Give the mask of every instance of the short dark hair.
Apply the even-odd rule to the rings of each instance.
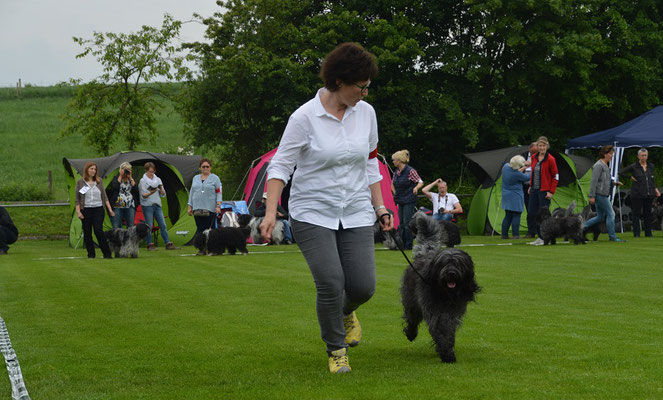
[[[199,167],[202,166],[203,163],[207,162],[210,166],[211,168],[211,162],[210,160],[206,158],[202,158],[199,164]]]
[[[340,44],[325,57],[321,66],[320,75],[326,88],[331,91],[335,91],[339,89],[338,81],[348,85],[367,80],[376,76],[378,71],[377,63],[373,54],[367,51],[359,44],[346,42]]]
[[[605,145],[601,147],[599,151],[599,158],[604,158],[605,155],[615,150],[613,145]]]

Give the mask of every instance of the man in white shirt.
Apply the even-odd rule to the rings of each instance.
[[[423,193],[433,202],[433,217],[437,220],[444,220],[451,221],[457,215],[463,212],[462,207],[456,195],[447,192],[447,183],[440,178],[426,186],[422,189]],[[433,185],[437,185],[438,193],[431,192]]]

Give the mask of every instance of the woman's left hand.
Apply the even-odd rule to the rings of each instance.
[[[390,213],[385,210],[379,215],[378,216],[378,220],[381,227],[384,231],[388,231],[392,229],[393,229],[393,218]],[[387,215],[387,218],[382,216]]]
[[[111,209],[109,211],[109,215],[112,217],[116,216],[115,215],[114,211]]]
[[[220,214],[221,212],[221,206],[217,204],[216,207],[215,212],[216,210],[216,214]]]
[[[549,200],[553,197],[553,194],[550,192],[546,192],[545,198]]]

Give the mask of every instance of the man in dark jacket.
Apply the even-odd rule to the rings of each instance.
[[[9,249],[9,244],[15,243],[18,237],[18,230],[14,224],[10,216],[4,207],[0,207],[0,255],[6,255]]]

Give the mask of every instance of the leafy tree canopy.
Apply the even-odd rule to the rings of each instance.
[[[381,71],[372,83],[367,99],[377,111],[380,134],[380,151],[388,155],[404,147],[412,153],[412,164],[428,182],[439,176],[451,181],[459,177],[464,153],[530,142],[540,135],[547,135],[555,149],[561,150],[567,139],[614,126],[659,104],[663,88],[661,58],[663,54],[662,6],[654,2],[624,2],[616,0],[580,0],[543,2],[527,0],[441,0],[416,2],[401,0],[360,1],[274,0],[217,1],[224,11],[204,20],[211,43],[194,43],[189,45],[201,62],[201,75],[187,89],[180,108],[188,124],[188,135],[194,145],[222,145],[221,159],[228,160],[228,170],[241,175],[252,159],[277,145],[290,113],[313,96],[321,82],[317,75],[322,58],[340,42],[356,41],[375,54]]]
[[[190,73],[184,62],[192,57],[181,56],[173,41],[178,36],[182,23],[165,14],[161,29],[145,26],[137,33],[105,33],[95,32],[92,39],[72,38],[85,49],[77,57],[93,56],[103,66],[103,73],[97,78],[88,83],[79,85],[76,93],[68,105],[67,110],[63,118],[66,123],[62,135],[82,134],[85,143],[104,155],[108,155],[114,141],[121,140],[126,143],[128,150],[135,150],[137,145],[146,141],[154,142],[157,136],[154,114],[160,111],[162,105],[153,94],[165,94],[169,87],[164,85],[144,85],[157,79],[168,80],[181,80],[190,77]]]

